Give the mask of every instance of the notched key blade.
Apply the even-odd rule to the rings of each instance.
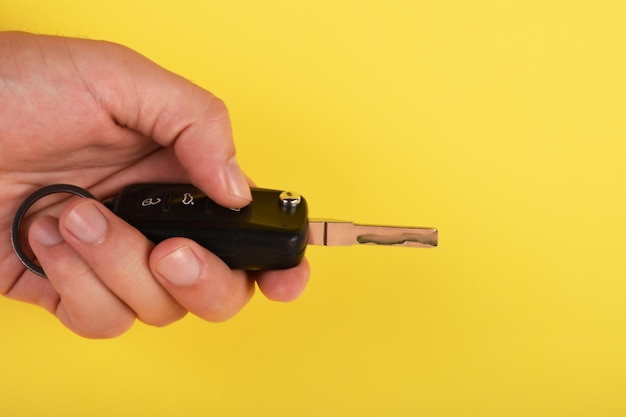
[[[369,244],[391,246],[400,246],[424,248],[435,248],[438,244],[438,230],[434,228],[382,226],[355,224],[351,222],[324,220],[309,220],[309,244],[329,246],[344,246],[364,244]]]
[[[392,246],[402,246],[426,248],[433,248],[438,246],[438,232],[435,230],[426,235],[418,233],[403,233],[387,235],[367,234],[357,236],[356,240],[358,244],[370,244]]]

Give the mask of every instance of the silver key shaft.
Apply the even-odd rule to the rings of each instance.
[[[365,244],[392,246],[402,246],[422,248],[435,248],[438,244],[438,230],[434,228],[383,226],[355,224],[351,222],[320,219],[309,219],[309,233],[308,244],[328,246],[345,246]]]

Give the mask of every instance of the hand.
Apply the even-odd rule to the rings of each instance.
[[[192,182],[220,204],[233,208],[245,206],[251,200],[247,179],[237,163],[227,109],[218,98],[190,82],[167,71],[125,47],[113,43],[16,33],[0,33],[0,226],[0,293],[15,299],[38,304],[54,314],[68,328],[81,336],[98,338],[118,336],[130,328],[136,318],[151,325],[163,326],[183,317],[188,311],[210,321],[224,321],[238,312],[252,296],[256,283],[267,298],[289,302],[303,291],[309,274],[307,261],[290,270],[250,272],[229,269],[219,258],[188,239],[174,238],[155,245],[94,200],[75,198],[60,202],[48,196],[32,210],[32,220],[25,220],[29,245],[46,272],[48,281],[26,270],[14,255],[9,239],[10,223],[19,203],[36,188],[53,183],[71,183],[89,190],[99,198],[111,196],[124,186],[134,182]]]

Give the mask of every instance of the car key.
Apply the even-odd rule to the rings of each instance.
[[[187,184],[136,184],[125,188],[115,199],[111,207],[114,213],[141,231],[147,238],[156,243],[173,236],[190,238],[217,255],[232,268],[243,269],[282,269],[295,266],[302,260],[307,244],[331,246],[360,244],[393,245],[426,248],[436,247],[438,243],[438,230],[431,228],[425,228],[359,225],[349,222],[308,219],[307,201],[295,192],[256,188],[252,188],[252,202],[246,207],[236,210],[220,207],[194,186]]]
[[[258,188],[252,188],[252,203],[240,209],[230,209],[218,205],[197,188],[189,184],[163,184],[147,183],[127,186],[115,198],[104,202],[115,214],[136,228],[150,240],[157,243],[172,237],[185,237],[193,240],[214,253],[233,269],[285,269],[298,265],[303,258],[307,244],[329,246],[366,244],[432,248],[438,245],[438,230],[433,228],[360,225],[349,222],[320,219],[309,219],[307,201],[295,192]],[[66,192],[89,198],[95,198],[85,190],[75,186],[59,184],[42,188],[31,195],[20,206],[13,222],[12,241],[15,252],[24,265],[33,272],[45,277],[44,270],[27,257],[19,242],[19,230],[22,219],[29,207],[41,197],[53,193]]]
[[[124,188],[112,202],[105,202],[115,214],[139,230],[150,240],[157,243],[174,236],[192,239],[218,256],[233,269],[283,269],[297,265],[304,255],[308,236],[306,203],[303,199],[299,204],[281,204],[281,191],[265,189],[252,189],[252,203],[240,209],[229,209],[216,204],[197,188],[189,184],[136,184]],[[290,195],[282,198],[289,202]]]

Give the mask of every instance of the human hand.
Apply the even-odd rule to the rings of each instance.
[[[119,336],[131,327],[136,318],[148,324],[161,326],[174,322],[190,312],[210,321],[224,321],[238,312],[252,296],[256,284],[269,299],[284,301],[295,299],[304,289],[310,271],[306,260],[290,270],[253,272],[229,269],[219,258],[188,239],[171,238],[156,246],[94,199],[71,198],[60,203],[48,197],[31,210],[31,220],[27,219],[29,244],[50,279],[46,280],[25,269],[12,251],[9,236],[12,217],[21,201],[36,188],[53,183],[70,183],[86,189],[99,198],[115,195],[124,185],[136,182],[191,182],[220,204],[233,208],[245,206],[251,200],[247,179],[237,164],[228,113],[222,101],[194,84],[162,68],[129,49],[113,43],[17,33],[0,33],[0,197],[0,293],[10,298],[37,304],[54,314],[69,330],[86,337],[101,338]]]

